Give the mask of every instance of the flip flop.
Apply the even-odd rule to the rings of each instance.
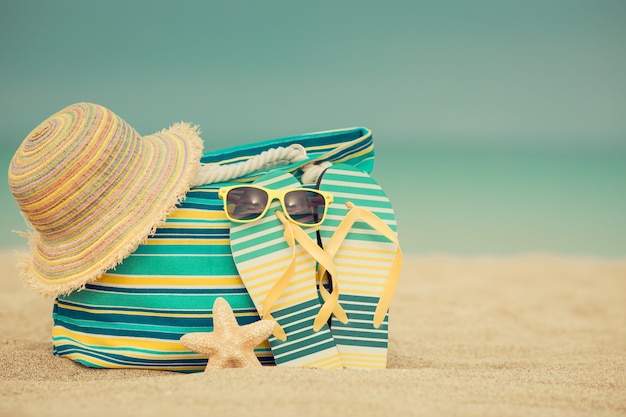
[[[402,255],[397,238],[397,227],[395,215],[389,200],[379,185],[368,174],[349,165],[339,164],[327,169],[319,179],[317,188],[333,194],[334,202],[329,206],[326,218],[319,231],[323,249],[333,260],[337,275],[332,277],[332,282],[339,285],[339,303],[347,314],[349,322],[345,323],[333,317],[331,321],[331,331],[345,367],[356,368],[385,368],[387,363],[388,341],[388,309],[396,287],[402,260]],[[319,273],[323,274],[325,268],[319,267]]]
[[[327,257],[315,243],[317,231],[315,227],[301,229],[284,217],[280,203],[275,200],[262,218],[250,223],[231,222],[230,231],[231,249],[236,266],[261,318],[275,320],[278,324],[269,340],[276,366],[335,368],[344,367],[326,321],[332,310],[338,311],[332,300],[321,307],[316,280],[316,259],[299,241],[310,241],[315,250]],[[283,189],[300,188],[301,184],[292,174],[282,171],[274,171],[257,179],[253,184],[271,189]]]

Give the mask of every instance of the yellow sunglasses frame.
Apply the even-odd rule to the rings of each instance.
[[[250,223],[262,219],[266,214],[274,200],[278,200],[280,203],[286,218],[293,223],[301,227],[314,227],[319,228],[325,219],[329,205],[333,202],[333,194],[315,189],[305,188],[279,189],[280,190],[270,189],[256,185],[244,184],[226,187],[223,187],[218,190],[218,197],[223,200],[224,206],[224,211],[228,219],[234,222],[241,223]],[[265,208],[259,216],[253,219],[247,220],[234,219],[229,215],[227,207],[228,202],[226,198],[228,194],[231,190],[244,187],[257,189],[266,192],[268,196],[268,200]],[[299,222],[293,219],[289,214],[285,206],[284,197],[288,192],[300,191],[313,192],[322,196],[325,202],[323,214],[318,222],[314,224],[308,224]]]

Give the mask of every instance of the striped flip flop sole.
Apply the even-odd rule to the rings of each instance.
[[[282,366],[328,368],[342,368],[342,363],[329,328],[326,324],[317,332],[313,328],[314,319],[321,308],[316,285],[316,260],[299,245],[295,244],[294,272],[287,287],[269,310],[264,312],[264,301],[274,286],[280,279],[291,263],[294,252],[285,239],[285,228],[275,214],[275,210],[282,210],[278,201],[274,201],[263,218],[257,221],[249,223],[231,222],[230,238],[233,257],[241,278],[261,317],[271,316],[285,332],[286,340],[282,341],[272,334],[269,340],[276,365]],[[298,180],[290,174],[282,171],[275,171],[256,180],[253,184],[272,189],[282,189],[297,188],[301,186]],[[304,230],[315,240],[316,229]]]
[[[387,363],[388,341],[388,313],[378,328],[374,327],[374,315],[387,282],[394,259],[397,255],[398,246],[382,235],[370,225],[362,221],[356,221],[332,257],[339,276],[333,278],[339,287],[339,303],[347,313],[349,321],[346,325],[333,317],[331,321],[331,331],[345,367],[356,368],[385,368]],[[320,229],[320,236],[323,245],[327,245],[351,209],[345,205],[348,200],[357,207],[368,210],[381,220],[391,229],[390,233],[398,233],[395,215],[389,200],[379,185],[366,173],[347,165],[339,164],[325,170],[318,184],[319,189],[333,194],[334,200],[328,210],[327,217]]]

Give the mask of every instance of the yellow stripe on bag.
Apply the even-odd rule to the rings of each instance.
[[[115,368],[119,369],[124,368],[129,368],[130,366],[123,364],[116,364],[111,362],[100,360],[95,357],[83,354],[77,353],[69,353],[64,356],[68,358],[77,362],[85,362],[90,364],[94,366],[105,368]]]
[[[131,311],[117,310],[110,308],[102,309],[86,308],[70,305],[64,305],[63,308],[69,310],[79,311],[91,313],[107,315],[111,314],[124,315],[134,316],[167,317],[178,317],[185,318],[189,317],[189,314],[179,314],[169,311],[163,313],[155,312],[156,311],[145,312]],[[202,318],[205,317],[211,317],[212,315],[207,313],[203,314],[197,313],[199,314],[194,314],[194,317]],[[254,316],[254,314],[245,314],[248,315]]]
[[[225,214],[222,210],[214,211],[185,208],[180,208],[172,212],[168,217],[168,219],[184,219],[188,220],[192,222],[197,219],[208,220],[219,220],[228,221]]]
[[[148,241],[145,245],[149,246],[170,245],[229,245],[230,241],[226,239],[221,240],[213,239],[199,239],[195,238],[191,239],[184,239],[162,237],[158,239],[152,239]],[[201,256],[197,254],[187,255],[185,256]]]
[[[341,159],[336,160],[333,164],[337,164],[345,162],[350,160],[356,157],[359,157],[367,154],[373,151],[374,147],[372,144],[370,147],[364,149],[363,151],[356,153],[351,154]]]
[[[108,347],[131,347],[134,349],[147,349],[166,352],[184,352],[188,350],[178,341],[168,341],[159,339],[135,338],[120,336],[105,335],[101,336],[95,335],[89,335],[81,332],[77,332],[64,328],[58,326],[54,326],[52,332],[53,337],[65,337],[73,339],[78,342],[87,345],[98,347],[105,349]]]
[[[57,340],[56,342],[57,346],[62,347],[66,345],[71,346],[76,346],[77,343],[90,348],[97,348],[99,352],[114,355],[126,354],[130,350],[132,350],[133,356],[125,360],[131,362],[134,360],[152,360],[156,359],[160,360],[164,360],[164,352],[159,351],[149,352],[143,352],[126,347],[106,346],[93,346],[84,344],[76,340]],[[168,361],[183,361],[191,359],[201,359],[207,357],[187,351],[182,354],[172,354],[168,352],[166,357]],[[88,355],[85,357],[96,358],[95,356],[90,356],[86,353],[75,352],[70,354]]]
[[[116,275],[106,274],[97,282],[103,284],[115,284],[123,286],[141,287],[144,286],[170,287],[183,287],[200,288],[204,287],[209,288],[218,287],[243,288],[243,282],[239,276],[211,277],[199,276],[183,277],[185,276],[156,276]]]

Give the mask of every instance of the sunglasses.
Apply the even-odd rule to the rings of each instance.
[[[278,199],[287,218],[292,222],[302,227],[317,226],[323,222],[326,215],[328,205],[332,203],[333,199],[332,195],[328,193],[310,189],[302,188],[282,190],[274,190],[252,185],[239,185],[229,187],[219,188],[218,197],[224,201],[224,209],[227,216],[231,221],[243,223],[253,222],[262,218],[266,213],[274,199]]]

